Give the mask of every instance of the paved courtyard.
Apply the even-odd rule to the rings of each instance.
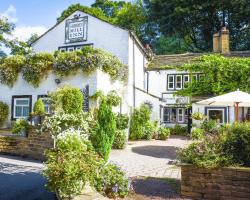
[[[122,169],[124,169],[129,177],[141,176],[148,177],[171,178],[180,179],[181,177],[180,168],[174,165],[173,162],[176,158],[176,154],[177,150],[184,147],[191,142],[184,137],[177,137],[173,136],[166,141],[157,140],[145,141],[130,141],[127,148],[124,150],[112,150],[110,157],[110,161],[120,165]]]
[[[0,199],[3,200],[55,200],[55,195],[47,191],[44,186],[47,181],[42,177],[41,172],[43,168],[43,164],[39,162],[29,160],[18,157],[12,156],[6,156],[0,155]]]

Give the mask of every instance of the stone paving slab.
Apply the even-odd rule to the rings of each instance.
[[[184,137],[171,137],[166,141],[155,140],[147,141],[137,141],[129,142],[127,148],[124,150],[112,150],[110,157],[110,162],[113,162],[119,165],[126,173],[130,177],[140,176],[149,177],[157,177],[162,178],[166,177],[171,178],[180,179],[181,175],[180,168],[171,163],[176,159],[176,152],[181,148],[183,148],[189,144],[190,144],[190,140]]]

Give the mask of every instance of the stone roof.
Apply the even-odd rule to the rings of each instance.
[[[148,66],[147,70],[160,70],[173,69],[189,62],[196,58],[206,54],[209,54],[207,53],[186,53],[184,54],[163,55],[154,55]],[[233,51],[229,53],[231,54],[223,54],[224,56],[229,57],[250,57],[250,51]]]

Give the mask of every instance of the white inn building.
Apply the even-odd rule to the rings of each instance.
[[[163,124],[170,126],[177,124],[186,125],[191,124],[190,115],[192,109],[187,107],[191,103],[189,98],[185,97],[178,97],[173,95],[174,91],[181,90],[185,85],[185,83],[191,80],[187,72],[174,69],[161,69],[161,66],[167,65],[172,66],[178,66],[200,55],[201,54],[161,55],[157,56],[143,46],[134,33],[111,24],[86,13],[77,10],[68,17],[48,30],[35,41],[32,46],[34,52],[48,52],[52,53],[57,50],[62,51],[73,51],[81,48],[85,46],[92,46],[95,48],[100,48],[117,56],[123,63],[127,65],[129,70],[128,83],[125,85],[118,81],[112,82],[108,74],[98,70],[90,75],[85,75],[81,73],[63,78],[58,77],[52,73],[36,88],[29,84],[19,75],[18,80],[15,85],[11,88],[0,83],[0,100],[8,104],[10,108],[9,120],[4,127],[9,127],[12,120],[20,118],[26,118],[32,110],[35,102],[38,98],[45,98],[48,93],[65,84],[80,88],[85,94],[86,107],[94,105],[94,102],[88,102],[88,96],[93,95],[96,91],[100,90],[106,93],[115,89],[122,98],[122,105],[114,109],[118,112],[129,113],[136,107],[138,107],[143,103],[150,103],[152,107],[152,120],[158,120]],[[213,108],[215,107],[199,107],[199,111],[205,113],[211,117],[217,117],[222,122],[232,122],[231,116],[234,109],[227,107]],[[250,56],[249,52],[231,52],[227,55],[242,56]],[[250,112],[249,109],[241,109],[242,117],[246,117]],[[199,79],[204,78],[204,74],[194,74],[194,79]],[[197,110],[197,106],[193,105],[193,110]],[[46,109],[49,110],[49,105],[46,103]],[[227,49],[221,47],[217,49]],[[222,51],[220,53],[229,53]]]

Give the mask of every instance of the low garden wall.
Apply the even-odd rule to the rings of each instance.
[[[195,199],[213,199],[238,200],[236,199],[245,200],[250,200],[250,168],[232,168],[208,169],[198,168],[191,165],[182,165],[181,168],[182,177],[181,182],[181,193],[183,197]]]
[[[39,133],[35,130],[33,129],[29,132],[27,137],[10,134],[11,135],[0,135],[0,154],[16,155],[20,156],[27,157],[43,161],[46,159],[44,154],[44,150],[50,148],[52,148],[54,143],[52,138],[50,134],[48,133]]]

